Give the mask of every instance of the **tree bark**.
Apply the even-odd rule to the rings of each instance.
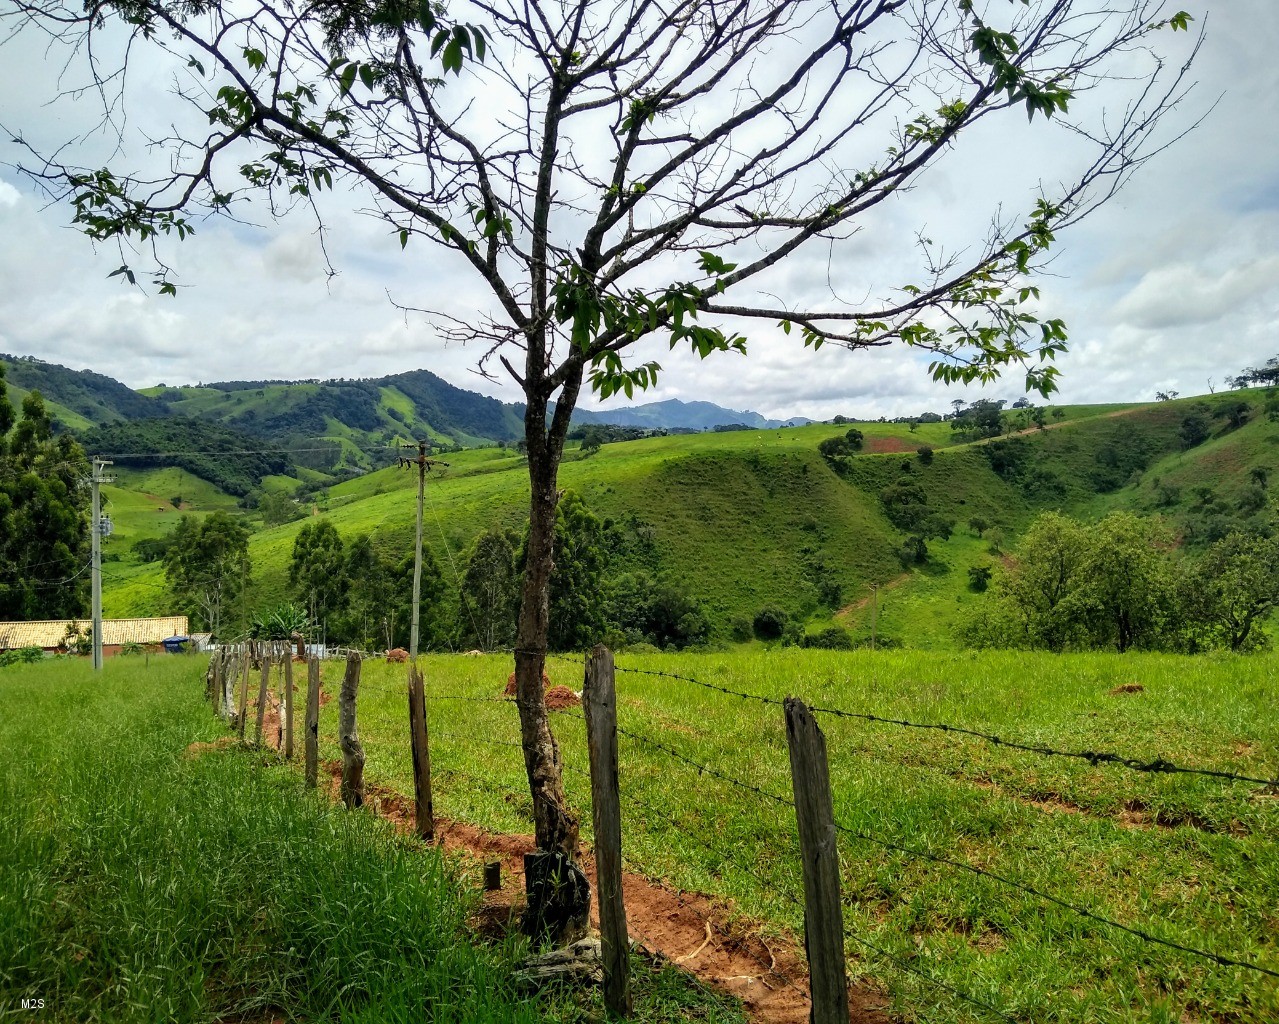
[[[361,656],[352,651],[348,656],[345,673],[339,694],[339,743],[343,756],[341,787],[341,798],[348,809],[363,807],[364,799],[364,789],[363,774],[365,755],[357,733],[356,709],[361,670]]]
[[[526,871],[529,905],[524,924],[530,934],[568,943],[577,937],[583,888],[589,897],[589,885],[579,869],[579,821],[570,809],[563,786],[559,748],[550,725],[542,684],[548,641],[550,580],[554,562],[554,535],[558,468],[568,423],[583,376],[580,364],[565,384],[557,400],[555,419],[547,428],[547,398],[539,393],[526,403],[526,441],[529,453],[530,515],[515,654],[516,694],[521,727],[521,739],[533,805],[536,844],[546,863],[555,865],[545,874],[558,880],[548,889],[546,881]]]

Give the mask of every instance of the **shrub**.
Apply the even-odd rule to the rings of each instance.
[[[987,589],[992,573],[992,568],[988,565],[973,565],[968,568],[969,588],[977,592],[983,592]]]
[[[801,639],[800,646],[807,648],[833,650],[852,650],[854,641],[848,631],[841,627],[832,625],[814,634],[805,634]]]
[[[36,663],[43,658],[43,650],[35,645],[22,648],[0,652],[0,667],[15,665]]]
[[[930,446],[924,445],[917,450],[916,455],[920,462],[925,465],[929,465],[933,462],[934,456],[934,449]]]
[[[753,620],[752,627],[755,636],[761,640],[777,640],[782,637],[787,625],[787,616],[785,612],[776,606],[766,606],[757,613]]]

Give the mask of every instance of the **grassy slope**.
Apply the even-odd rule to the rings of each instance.
[[[47,412],[69,428],[74,431],[91,429],[96,424],[81,414],[42,395]],[[10,381],[6,381],[8,399],[16,413],[20,414],[21,404],[30,392],[17,386]]]
[[[1164,938],[1279,967],[1279,807],[1250,786],[1187,776],[1156,775],[1002,750],[972,739],[824,717],[838,821],[879,839],[976,864]],[[1270,778],[1279,759],[1279,725],[1271,711],[1279,683],[1279,656],[1235,657],[805,652],[795,650],[618,658],[621,666],[674,672],[773,698],[796,693],[815,704],[926,722],[948,722],[1067,749],[1100,749]],[[841,835],[839,843],[848,928],[909,963],[1024,1020],[1136,1024],[1223,1021],[1257,1024],[1278,1019],[1279,989],[1272,980],[1138,941],[986,880]],[[620,742],[624,845],[629,859],[655,878],[727,899],[743,914],[798,937],[801,890],[792,811],[709,776],[625,735]],[[495,697],[510,670],[509,656],[427,658],[436,811],[504,832],[532,831],[514,707],[508,702],[452,701],[449,696]],[[769,792],[790,796],[782,709],[719,694],[676,680],[621,672],[618,679],[620,725]],[[361,690],[361,729],[370,776],[410,794],[412,769],[404,737],[403,667],[368,661]],[[849,942],[854,973],[884,987],[904,1021],[969,1022],[988,1018]],[[552,720],[569,770],[565,784],[589,834],[589,788],[582,725],[563,714]],[[335,756],[335,702],[321,711],[322,756]],[[552,681],[580,687],[581,664],[552,659]],[[342,666],[325,666],[326,687],[335,693]],[[1141,693],[1111,695],[1114,686],[1142,684]]]
[[[185,658],[117,659],[96,679],[83,661],[60,661],[0,670],[8,713],[0,721],[0,744],[9,753],[0,767],[0,1016],[59,1021],[421,1021],[468,1024],[547,1021],[580,1024],[601,1019],[600,993],[557,990],[532,999],[516,992],[509,974],[526,947],[520,938],[478,946],[468,937],[467,918],[480,888],[458,863],[401,836],[369,813],[346,813],[302,788],[300,773],[252,751],[229,751],[184,757],[187,743],[213,740],[222,731],[200,700],[204,662]],[[635,959],[636,1019],[642,1024],[699,1020],[711,1024],[741,1024],[741,1015],[670,968],[656,971]],[[20,1010],[23,998],[44,999],[42,1012]]]

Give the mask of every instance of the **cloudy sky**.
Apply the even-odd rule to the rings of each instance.
[[[493,305],[469,273],[416,243],[404,252],[384,224],[353,214],[337,196],[329,200],[327,249],[338,276],[328,277],[313,222],[300,215],[248,224],[201,221],[196,237],[169,252],[183,287],[176,301],[107,277],[122,261],[114,246],[95,247],[70,227],[67,206],[49,205],[10,165],[21,157],[8,132],[45,147],[79,137],[82,153],[105,157],[103,136],[88,135],[98,109],[92,95],[55,99],[64,56],[27,34],[0,46],[0,240],[0,350],[108,373],[135,387],[229,379],[372,376],[425,367],[458,385],[514,401],[519,390],[483,379],[474,372],[479,350],[443,342],[430,322],[398,312],[390,300],[465,314]],[[1279,353],[1279,67],[1279,4],[1271,0],[1186,0],[1181,4],[1208,33],[1193,74],[1199,85],[1174,119],[1182,126],[1206,114],[1203,124],[1149,165],[1108,205],[1063,236],[1051,276],[1043,279],[1043,313],[1067,320],[1071,351],[1062,361],[1061,402],[1150,400],[1158,389],[1201,394],[1244,367]],[[772,416],[895,415],[945,407],[952,398],[977,398],[977,390],[931,385],[922,358],[898,348],[859,354],[829,347],[816,354],[767,325],[748,332],[750,356],[722,355],[704,363],[652,346],[642,354],[662,360],[666,373],[645,399],[703,399]],[[878,225],[953,237],[1000,198],[1023,210],[1039,180],[1053,184],[1055,145],[1022,115],[988,130],[985,149],[950,160],[908,197],[913,220]],[[799,255],[783,278],[799,294],[820,287],[841,296],[864,292],[863,277],[882,258],[872,239],[831,265],[824,250]],[[1021,394],[1016,374],[988,392],[1011,400]],[[1180,56],[1189,39],[1181,34],[1167,44]],[[159,77],[145,85],[159,93],[168,83]]]

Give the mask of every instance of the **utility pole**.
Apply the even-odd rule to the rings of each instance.
[[[871,631],[871,649],[873,652],[876,648],[877,620],[878,604],[877,597],[879,586],[876,582],[871,585],[872,593],[872,608]]]
[[[94,457],[92,464],[91,540],[92,560],[91,578],[92,586],[92,646],[93,668],[96,673],[103,669],[102,620],[101,542],[103,536],[110,532],[110,522],[101,516],[100,485],[112,482],[113,478],[103,476],[102,471],[114,463]]]
[[[417,444],[418,454],[416,458],[400,459],[401,467],[416,465],[418,469],[418,483],[416,509],[416,530],[412,601],[412,615],[410,641],[410,657],[415,663],[419,649],[420,611],[420,589],[421,583],[425,478],[428,469],[436,465],[447,466],[448,464],[429,459],[426,454],[430,442],[420,439]]]

